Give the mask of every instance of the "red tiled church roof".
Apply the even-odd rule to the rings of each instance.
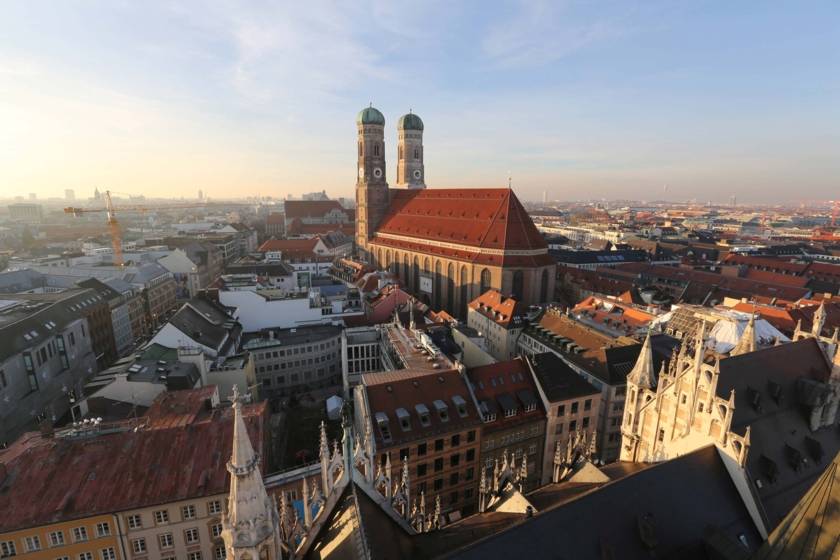
[[[477,255],[473,252],[439,248],[432,249],[425,242],[429,240],[485,249],[510,250],[530,250],[547,249],[546,243],[522,205],[511,189],[442,189],[394,190],[389,212],[377,229],[375,243],[409,249],[437,252],[445,256],[467,260],[485,259],[489,264],[522,265],[551,264],[552,260],[548,255],[520,256]],[[389,234],[413,239],[401,241],[385,239],[378,234]],[[511,258],[522,261],[521,263],[508,262]],[[418,246],[411,247],[414,239]]]

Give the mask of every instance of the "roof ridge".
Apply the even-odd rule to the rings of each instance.
[[[478,246],[483,247],[484,243],[489,235],[493,225],[496,221],[498,216],[507,201],[509,208],[510,190],[506,188],[506,193],[502,198],[498,208],[496,210],[492,215],[487,228],[479,240]],[[506,219],[504,229],[504,238],[507,239],[507,229],[509,220]]]

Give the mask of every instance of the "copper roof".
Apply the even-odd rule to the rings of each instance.
[[[165,406],[159,408],[147,427],[134,431],[127,425],[107,425],[98,434],[85,437],[46,437],[33,432],[24,435],[0,455],[0,533],[96,515],[122,511],[226,492],[229,486],[226,463],[229,458],[233,429],[233,414],[230,408],[209,410],[187,422],[181,414],[167,420],[168,412]],[[267,403],[245,406],[243,412],[251,439],[257,452],[262,451],[267,417]],[[202,394],[176,398],[194,412],[194,400],[205,402]]]

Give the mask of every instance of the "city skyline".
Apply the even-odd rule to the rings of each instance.
[[[384,113],[388,181],[396,182],[396,119],[411,108],[424,119],[427,183],[433,187],[505,187],[509,173],[522,200],[556,199],[625,198],[714,201],[781,202],[834,198],[840,162],[840,110],[834,102],[840,89],[840,41],[833,32],[840,11],[829,2],[809,4],[807,12],[795,6],[672,5],[615,3],[597,8],[583,4],[510,3],[479,11],[475,5],[373,3],[351,9],[319,3],[285,7],[172,4],[107,5],[22,3],[4,5],[0,73],[0,176],[3,192],[60,197],[70,188],[82,199],[95,187],[144,196],[194,196],[198,189],[217,199],[236,194],[283,197],[323,189],[333,196],[352,196],[355,181],[354,116],[370,102]]]

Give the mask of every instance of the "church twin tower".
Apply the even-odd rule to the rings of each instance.
[[[358,132],[358,176],[356,188],[356,244],[363,259],[367,260],[367,246],[388,210],[390,201],[389,188],[386,177],[384,133],[385,118],[379,110],[371,106],[359,111],[356,121]],[[420,117],[410,112],[398,120],[398,143],[397,188],[418,189],[425,188],[423,156],[423,123]]]

